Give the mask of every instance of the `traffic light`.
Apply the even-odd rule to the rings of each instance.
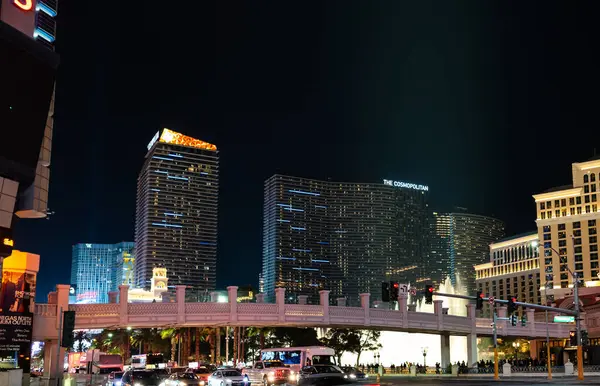
[[[433,300],[433,296],[434,288],[432,285],[426,285],[425,290],[425,303],[428,304],[432,304]]]
[[[382,282],[382,301],[385,302],[389,302],[390,300],[390,283],[388,282]]]
[[[391,293],[390,296],[390,300],[395,301],[399,300],[398,299],[399,293],[399,283],[397,282],[390,282],[390,289]]]
[[[514,303],[518,300],[517,299],[516,297],[510,297],[508,301],[508,315],[509,315],[515,312],[517,308],[517,305]]]
[[[577,346],[577,336],[576,331],[570,331],[569,334],[570,342],[570,346],[574,347]]]
[[[483,295],[482,291],[477,291],[476,300],[476,308],[477,310],[481,310],[483,307],[483,303],[484,293]]]
[[[73,346],[74,341],[74,337],[73,333],[75,325],[75,311],[64,311],[62,330],[61,348],[62,347],[68,348]]]
[[[585,346],[589,345],[589,339],[587,330],[581,330],[582,345]]]
[[[513,326],[516,326],[517,324],[517,315],[513,315],[515,314],[511,315],[510,316],[511,325]]]
[[[521,319],[521,326],[525,327],[527,324],[527,320],[525,316],[522,316]]]

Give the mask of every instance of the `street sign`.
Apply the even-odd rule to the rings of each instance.
[[[575,321],[575,317],[573,316],[568,316],[561,315],[557,316],[554,316],[554,323],[574,323]]]
[[[492,296],[491,295],[488,299],[489,304],[492,305],[494,304],[495,298]]]

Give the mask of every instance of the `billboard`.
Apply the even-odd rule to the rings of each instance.
[[[33,304],[32,300],[35,298],[36,284],[36,275],[32,273],[12,271],[4,269],[2,273],[2,282],[0,286],[0,358],[16,358],[16,363],[2,361],[6,366],[13,367],[16,365],[26,373],[30,372],[30,360],[33,320]]]

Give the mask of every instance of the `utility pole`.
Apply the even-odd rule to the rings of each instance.
[[[56,363],[55,367],[56,371],[57,382],[57,386],[61,386],[60,385],[61,376],[62,372],[60,368],[60,358],[62,342],[63,317],[63,308],[61,305],[59,314],[56,316],[59,318],[58,339],[57,348]]]
[[[497,380],[499,379],[499,365],[498,360],[497,339],[497,317],[495,307],[495,303],[492,307],[493,320],[493,324],[494,356],[494,379]]]
[[[549,339],[548,318],[548,310],[545,310],[546,331],[546,340],[547,354],[547,358],[546,363],[547,361],[548,375],[548,379],[550,380],[552,379],[551,364],[550,348]]]

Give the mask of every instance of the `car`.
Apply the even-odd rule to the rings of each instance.
[[[239,370],[235,369],[224,369],[215,371],[208,379],[208,386],[245,386],[249,385],[248,377],[243,375]]]
[[[125,371],[114,371],[109,374],[107,381],[107,386],[121,386],[123,382],[121,382],[124,372]]]
[[[138,369],[134,369],[132,368],[124,372],[121,381],[123,386],[158,386],[164,384],[164,379],[162,379],[156,371],[152,370]]]
[[[346,366],[345,367],[341,367],[342,371],[346,374],[351,381],[363,381],[367,379],[368,379],[368,375],[354,367]]]
[[[186,373],[192,373],[196,375],[200,380],[200,385],[203,386],[208,383],[208,380],[209,376],[216,370],[206,366],[201,366],[197,368],[190,368],[186,370]]]
[[[332,365],[314,365],[310,366],[306,366],[302,368],[299,375],[298,386],[316,385],[317,386],[343,385],[351,383],[347,376],[339,367]]]
[[[169,378],[164,381],[165,386],[199,386],[204,384],[196,374],[189,372],[184,372],[180,373],[174,373],[169,376]]]

